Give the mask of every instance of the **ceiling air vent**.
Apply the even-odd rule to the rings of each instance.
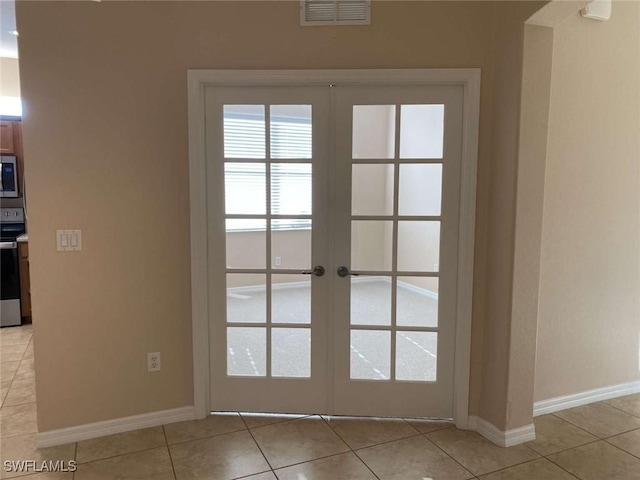
[[[301,0],[301,25],[370,25],[371,21],[371,0]]]

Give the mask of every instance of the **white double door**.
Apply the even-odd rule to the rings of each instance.
[[[205,89],[209,278],[211,410],[360,415],[452,417],[454,364],[463,89],[456,86],[327,86],[238,87],[214,86]]]

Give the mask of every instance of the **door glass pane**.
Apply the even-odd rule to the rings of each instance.
[[[271,165],[271,213],[283,215],[310,215],[312,211],[312,168],[311,164],[277,163]]]
[[[277,377],[310,377],[311,364],[311,329],[307,328],[273,328],[272,333],[272,376]]]
[[[440,243],[440,222],[434,221],[398,221],[398,260],[397,267],[399,271],[414,271],[437,272],[439,269]]]
[[[437,327],[438,323],[438,287],[439,279],[432,277],[398,277],[397,288],[396,313],[396,324],[400,326],[431,327]]]
[[[266,268],[266,220],[260,219],[228,219],[225,221],[226,229],[226,257],[227,268]]]
[[[394,169],[392,164],[354,164],[352,167],[352,215],[393,215],[394,187]]]
[[[225,210],[226,214],[266,214],[266,208],[265,164],[257,163],[232,163],[226,162],[225,167]]]
[[[307,275],[272,275],[272,323],[288,323],[311,324],[311,278]]]
[[[391,277],[351,277],[351,324],[356,325],[391,325]]]
[[[227,274],[227,322],[232,323],[266,323],[266,275],[262,274]]]
[[[435,381],[437,377],[437,333],[433,332],[399,331],[396,334],[396,380],[422,381]]]
[[[400,164],[399,193],[399,215],[416,215],[439,216],[441,212],[442,178],[442,164]]]
[[[271,220],[271,231],[272,267],[275,269],[308,269],[311,267],[312,221],[309,219],[284,219],[280,220]]]
[[[265,109],[264,105],[224,105],[224,154],[225,158],[248,158],[265,159]]]
[[[358,105],[353,107],[352,159],[395,159],[395,105]]]
[[[308,159],[312,158],[312,109],[311,105],[272,105],[270,108],[270,141],[271,153],[270,157],[273,159]]]
[[[439,159],[443,157],[444,121],[444,105],[401,105],[400,145],[400,159],[422,158],[429,159]]]
[[[391,264],[393,233],[393,222],[389,221],[352,221],[351,242],[351,270],[386,271],[391,271]]]
[[[356,379],[379,380],[388,380],[390,377],[390,331],[351,330],[351,342],[350,346],[351,352],[350,379]]]
[[[228,327],[227,332],[227,375],[252,376],[266,376],[266,328],[250,327]]]

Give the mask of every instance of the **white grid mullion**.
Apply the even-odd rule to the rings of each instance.
[[[408,271],[399,271],[394,272],[390,271],[372,271],[354,270],[349,273],[355,276],[381,276],[388,277],[393,275],[404,276],[427,277],[433,277],[438,278],[441,274],[438,272],[426,272],[422,271],[418,272]]]
[[[382,331],[389,331],[389,325],[352,325],[352,330],[359,330]],[[438,332],[438,327],[433,327],[403,326],[396,329],[405,332],[403,331],[420,332]]]
[[[266,306],[267,310],[266,315],[266,378],[271,377],[271,354],[272,352],[271,343],[272,291],[272,274],[271,261],[272,257],[271,226],[271,142],[270,105],[265,105],[265,152],[266,162],[265,171],[266,193],[266,252],[267,256],[266,273]]]
[[[391,344],[390,353],[391,357],[390,362],[390,380],[395,381],[396,373],[396,330],[397,320],[396,316],[397,294],[397,274],[398,252],[398,222],[399,180],[400,134],[400,105],[396,105],[395,114],[394,176],[393,207],[393,215],[392,254],[391,303]]]
[[[414,158],[410,159],[403,159],[395,160],[402,164],[443,164],[448,162],[446,159],[447,158],[431,159],[427,159]],[[383,164],[388,163],[392,159],[386,158],[379,158],[371,159],[359,158],[357,159],[353,159],[353,164]],[[455,160],[450,160],[451,163]]]
[[[406,221],[441,221],[441,216],[408,215],[352,215],[352,220],[356,221],[360,220],[387,221],[395,220]],[[394,166],[394,176],[397,172]]]

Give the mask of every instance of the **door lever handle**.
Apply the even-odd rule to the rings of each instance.
[[[359,276],[359,274],[355,273],[351,273],[348,267],[344,266],[340,266],[337,270],[337,274],[341,277],[354,276]]]
[[[325,269],[324,267],[319,265],[320,266],[316,266],[313,270],[307,270],[300,272],[304,275],[314,275],[318,277],[322,277],[325,273]]]

